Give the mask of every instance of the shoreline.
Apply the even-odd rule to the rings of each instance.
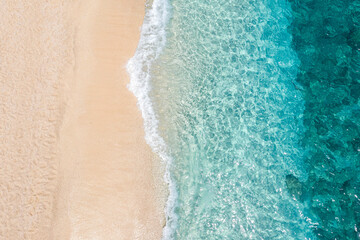
[[[145,12],[145,2],[125,0],[119,1],[109,0],[105,1],[94,0],[90,1],[81,1],[76,10],[79,14],[74,48],[76,62],[75,66],[74,81],[69,98],[69,102],[60,134],[61,156],[61,169],[65,175],[61,184],[59,199],[65,198],[58,202],[54,233],[55,239],[97,238],[102,239],[161,239],[164,222],[162,197],[158,195],[160,186],[155,182],[154,169],[155,156],[144,140],[143,120],[136,104],[136,99],[126,87],[129,81],[125,65],[135,52],[140,35],[140,29]]]
[[[166,193],[161,162],[146,143],[142,116],[136,104],[137,99],[127,88],[129,77],[126,71],[126,63],[134,54],[138,44],[145,11],[145,0],[106,0],[42,1],[5,0],[1,5],[0,16],[4,23],[0,27],[1,46],[0,51],[0,110],[4,115],[0,119],[0,157],[4,167],[0,167],[0,221],[4,223],[0,227],[0,239],[62,239],[160,239],[165,222],[164,212]]]

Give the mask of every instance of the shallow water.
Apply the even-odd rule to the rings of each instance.
[[[170,195],[166,210],[167,224],[164,230],[163,239],[356,239],[359,220],[358,178],[359,150],[359,45],[359,1],[338,2],[326,1],[251,0],[247,1],[216,0],[204,2],[192,0],[154,0],[153,7],[148,10],[144,23],[142,36],[137,53],[130,64],[130,73],[135,71],[130,88],[138,97],[145,121],[148,142],[167,164],[166,180],[170,185]]]
[[[160,120],[161,132],[167,142],[174,160],[172,172],[178,187],[178,199],[176,211],[179,218],[175,234],[175,239],[285,239],[305,238],[311,236],[311,231],[305,231],[306,220],[301,214],[304,208],[302,204],[293,200],[286,190],[285,179],[286,174],[292,174],[305,181],[307,177],[303,164],[303,152],[299,142],[303,130],[302,119],[304,104],[301,92],[293,85],[296,79],[298,59],[291,48],[291,37],[286,30],[289,24],[291,6],[284,1],[274,3],[261,0],[242,3],[235,1],[214,1],[210,3],[200,3],[196,1],[172,1],[173,14],[168,30],[168,41],[163,53],[152,70],[153,76],[153,88],[152,95]]]

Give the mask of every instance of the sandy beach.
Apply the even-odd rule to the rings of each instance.
[[[68,3],[57,1],[25,1],[9,0],[0,2],[0,139],[0,239],[51,239],[51,226],[53,217],[54,197],[58,182],[59,159],[58,154],[59,129],[64,109],[64,93],[63,88],[66,78],[71,70],[73,61],[71,44],[72,30],[67,12],[70,7]]]
[[[141,0],[115,0],[41,1],[9,1],[1,3],[0,49],[0,198],[0,239],[160,239],[164,223],[163,208],[164,199],[158,179],[155,156],[144,140],[143,120],[136,104],[136,99],[126,88],[129,81],[125,68],[126,62],[135,52],[144,15],[145,2]]]

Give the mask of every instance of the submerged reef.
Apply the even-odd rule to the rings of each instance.
[[[293,46],[301,63],[299,69],[296,83],[302,86],[305,103],[304,120],[305,133],[303,137],[302,144],[306,152],[305,162],[309,177],[306,182],[301,182],[292,175],[286,176],[286,183],[290,194],[296,199],[307,203],[309,207],[309,217],[313,223],[313,230],[319,239],[360,239],[360,103],[359,99],[360,95],[360,1],[344,0],[290,0],[293,12],[293,21],[288,31],[293,35]]]

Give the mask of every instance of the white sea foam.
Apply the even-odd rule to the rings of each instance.
[[[166,221],[166,225],[163,230],[163,240],[172,239],[174,234],[177,222],[177,216],[175,213],[175,205],[177,197],[176,185],[171,176],[170,170],[172,159],[168,152],[166,144],[164,140],[160,135],[158,129],[158,120],[151,100],[149,96],[151,89],[151,77],[150,73],[152,65],[162,52],[166,42],[166,25],[169,19],[170,9],[168,0],[154,0],[150,9],[147,10],[141,30],[141,34],[138,46],[135,55],[129,61],[127,65],[127,70],[130,76],[130,83],[128,86],[129,90],[137,97],[137,104],[142,114],[144,120],[145,136],[146,142],[150,145],[154,152],[158,154],[165,163],[166,167],[164,178],[169,187],[169,195],[165,209]]]

